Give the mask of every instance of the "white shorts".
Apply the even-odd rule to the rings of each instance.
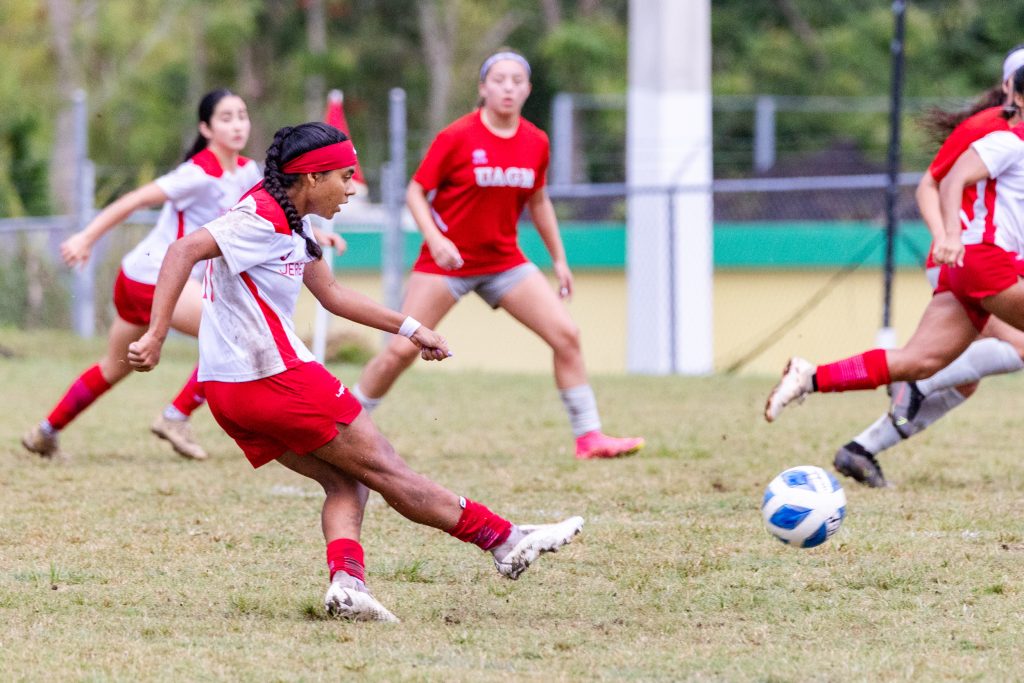
[[[456,301],[473,290],[489,305],[495,309],[499,307],[501,299],[520,282],[535,272],[539,271],[537,266],[530,261],[501,272],[483,275],[466,277],[444,276],[449,290]]]

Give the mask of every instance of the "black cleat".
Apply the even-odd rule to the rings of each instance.
[[[915,424],[914,420],[920,409],[925,397],[914,381],[909,382],[897,382],[892,385],[891,401],[889,413],[893,425],[902,438],[906,439],[918,432],[920,428]]]
[[[880,465],[873,454],[855,441],[851,441],[839,449],[834,458],[834,467],[841,474],[849,477],[869,487],[880,488],[890,487],[885,478]]]

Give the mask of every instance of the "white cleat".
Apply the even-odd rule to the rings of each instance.
[[[328,589],[324,599],[325,610],[332,616],[353,621],[376,621],[394,623],[398,623],[399,619],[381,604],[368,592],[354,587],[354,582],[351,578],[345,577],[340,580],[336,577]]]
[[[522,525],[518,527],[525,535],[503,559],[493,558],[498,572],[507,578],[515,580],[544,552],[555,552],[559,548],[571,542],[574,537],[581,532],[584,520],[581,516],[575,516],[558,523],[541,525]]]
[[[782,377],[770,394],[766,403],[764,414],[766,421],[773,422],[786,406],[794,402],[801,403],[807,395],[813,391],[812,378],[816,369],[814,365],[802,358],[794,357],[789,360],[784,370]]]

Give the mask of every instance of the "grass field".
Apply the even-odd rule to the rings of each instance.
[[[61,334],[0,331],[0,344],[15,355],[0,358],[0,680],[225,680],[270,681],[367,680],[540,680],[907,681],[1020,679],[1024,634],[1024,519],[1019,376],[993,379],[964,408],[882,460],[899,489],[874,492],[848,484],[849,514],[837,536],[818,549],[799,552],[767,536],[757,510],[765,484],[780,470],[796,464],[829,465],[834,449],[876,416],[884,404],[882,392],[812,398],[768,426],[759,415],[773,377],[653,378],[597,376],[593,380],[609,432],[645,434],[649,448],[627,461],[578,463],[572,458],[567,426],[549,376],[410,372],[374,418],[413,467],[517,520],[545,522],[580,513],[588,520],[582,537],[558,554],[544,558],[516,583],[498,577],[487,556],[440,533],[408,523],[371,496],[363,538],[371,585],[379,599],[403,620],[400,625],[352,624],[325,619],[320,610],[327,577],[318,519],[321,496],[315,485],[273,464],[255,473],[204,409],[195,426],[213,456],[205,463],[185,462],[148,434],[148,422],[184,381],[194,362],[192,343],[172,340],[157,372],[128,379],[68,429],[62,442],[72,461],[48,463],[22,452],[17,438],[43,415],[73,377],[100,354],[101,345]],[[357,367],[333,366],[343,381],[354,381]]]

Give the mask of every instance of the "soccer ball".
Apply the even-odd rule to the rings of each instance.
[[[803,548],[815,547],[823,543],[839,529],[846,512],[846,498],[842,487],[833,475],[816,466],[799,466],[785,470],[772,480],[765,491],[761,507],[762,517],[769,533],[784,543]]]

